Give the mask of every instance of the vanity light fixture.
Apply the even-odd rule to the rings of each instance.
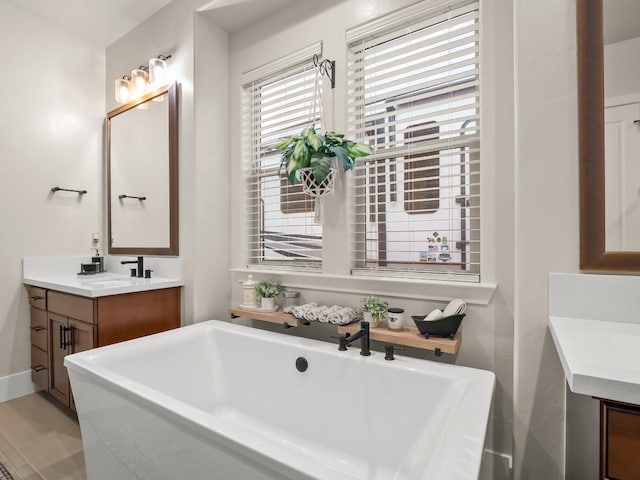
[[[116,79],[115,84],[115,100],[120,103],[127,103],[129,99],[130,95],[130,78],[128,75],[124,75],[122,78]]]
[[[130,91],[132,99],[136,98],[146,93],[149,82],[148,67],[143,66],[141,65],[140,67],[131,71]]]
[[[158,56],[149,60],[149,65],[148,69],[149,73],[149,82],[152,89],[158,88],[166,83],[167,65],[166,60],[172,57],[169,54],[168,56],[162,55],[158,55]]]
[[[158,55],[158,56],[149,60],[149,76],[150,90],[154,90],[166,84],[167,70],[168,69],[166,61],[167,59],[171,58],[171,54],[167,56],[163,55]],[[153,101],[158,102],[164,101],[164,96],[161,95],[154,98]]]
[[[171,55],[158,55],[150,59],[147,66],[142,65],[132,70],[130,75],[125,75],[115,81],[115,100],[119,103],[125,103],[134,100],[148,92],[158,89],[167,83],[167,65],[166,60],[172,57]],[[163,96],[154,99],[154,101],[163,101]]]

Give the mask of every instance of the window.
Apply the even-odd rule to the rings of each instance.
[[[369,143],[374,154],[360,160],[354,174],[354,270],[360,273],[412,274],[475,281],[479,280],[480,171],[479,110],[479,15],[477,2],[459,3],[455,7],[408,15],[404,20],[374,21],[370,27],[359,27],[347,34],[350,56],[349,89],[349,122],[352,135]]]
[[[266,67],[271,71],[254,79],[244,87],[248,116],[244,121],[250,160],[247,175],[247,202],[249,264],[263,264],[321,266],[322,256],[322,226],[314,223],[314,200],[303,193],[300,184],[291,185],[281,171],[281,152],[271,150],[270,146],[283,137],[299,134],[304,127],[313,124],[316,130],[320,130],[320,99],[316,98],[316,105],[314,109],[314,95],[320,96],[321,85],[317,85],[312,53],[298,53],[297,58],[303,56],[308,60],[289,60],[287,66]]]

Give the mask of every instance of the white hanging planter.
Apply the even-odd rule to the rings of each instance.
[[[335,181],[337,174],[337,168],[331,167],[325,179],[319,184],[317,184],[313,175],[313,172],[311,168],[306,168],[298,170],[303,187],[303,191],[308,195],[314,197],[321,197],[333,192],[335,185]]]

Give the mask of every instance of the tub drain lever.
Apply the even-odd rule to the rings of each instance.
[[[390,361],[396,360],[395,359],[394,352],[394,348],[396,350],[400,350],[402,351],[406,349],[402,348],[396,347],[392,344],[388,344],[386,345],[385,346],[385,360]]]
[[[347,350],[349,335],[350,337],[350,333],[346,333],[345,335],[335,336],[331,336],[331,338],[336,339],[339,341],[339,346],[338,350],[341,351],[345,351]]]

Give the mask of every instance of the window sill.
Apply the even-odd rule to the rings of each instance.
[[[448,302],[453,298],[462,298],[467,304],[482,305],[488,305],[497,287],[496,283],[473,283],[386,277],[355,275],[346,275],[324,274],[320,272],[306,272],[248,267],[250,268],[230,268],[234,280],[242,281],[247,278],[238,278],[242,274],[255,274],[276,279],[288,287],[305,290],[347,293],[358,295],[375,295],[385,297]]]

